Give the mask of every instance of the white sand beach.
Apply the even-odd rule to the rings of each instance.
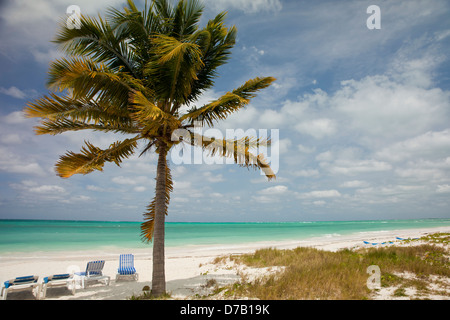
[[[287,249],[303,246],[313,247],[333,251],[346,248],[366,247],[371,245],[364,244],[364,241],[380,243],[386,241],[393,241],[395,246],[403,243],[395,237],[408,238],[418,238],[425,235],[438,232],[450,232],[450,227],[440,227],[436,228],[400,230],[395,231],[369,232],[347,236],[334,236],[327,238],[313,238],[301,241],[275,242],[266,242],[229,246],[200,246],[170,247],[166,248],[166,271],[167,291],[171,293],[172,297],[179,299],[189,299],[197,294],[202,295],[207,293],[205,287],[207,280],[214,278],[220,286],[238,281],[243,273],[252,278],[269,271],[266,270],[251,269],[233,265],[216,265],[211,263],[215,258],[220,256],[253,252],[257,249],[269,247]],[[110,300],[127,299],[134,295],[141,295],[143,286],[151,286],[152,268],[152,253],[150,249],[130,250],[125,250],[61,252],[38,252],[26,255],[0,255],[0,283],[19,276],[36,275],[42,278],[50,275],[84,270],[88,261],[101,259],[105,260],[104,274],[111,277],[111,284],[106,287],[103,283],[93,284],[84,289],[78,286],[75,295],[65,288],[54,288],[47,291],[47,300]],[[120,253],[131,253],[135,255],[135,267],[139,274],[139,281],[127,280],[114,280],[119,263],[119,257]],[[33,295],[29,292],[8,293],[8,300],[25,299],[34,299]]]

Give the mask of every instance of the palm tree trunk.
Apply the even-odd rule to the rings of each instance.
[[[165,243],[164,245],[165,237],[165,225],[166,203],[165,199],[166,189],[166,159],[167,151],[165,146],[160,146],[160,150],[157,167],[156,188],[156,195],[153,243],[153,263],[152,286],[152,294],[155,296],[159,296],[165,293],[166,289],[165,276]]]

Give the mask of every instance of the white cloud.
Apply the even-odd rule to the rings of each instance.
[[[394,144],[384,148],[377,152],[376,155],[380,158],[398,162],[408,160],[427,159],[431,158],[435,159],[438,158],[442,158],[450,155],[450,129],[436,132],[430,131],[414,137]]]
[[[3,117],[2,117],[1,121],[8,124],[19,124],[27,122],[30,122],[30,119],[25,118],[25,117],[22,111],[14,111]]]
[[[444,185],[438,185],[436,189],[436,192],[439,193],[450,193],[450,185],[446,184]]]
[[[315,119],[303,122],[295,126],[296,130],[302,133],[310,135],[317,139],[321,139],[327,136],[333,135],[336,131],[336,125],[334,121],[330,119],[324,118],[319,119]]]
[[[138,186],[133,189],[133,190],[137,192],[143,192],[147,190],[146,187],[142,186]]]
[[[341,197],[341,193],[339,191],[332,189],[334,190],[323,190],[313,191],[305,193],[301,193],[297,196],[302,199],[319,198],[334,198]]]
[[[388,171],[392,169],[392,167],[389,163],[381,161],[371,160],[337,160],[330,165],[328,164],[321,164],[326,168],[332,173],[348,175],[352,175],[360,173],[371,172],[377,172]]]
[[[12,97],[19,99],[24,99],[27,95],[21,90],[14,86],[12,86],[8,88],[0,87],[0,93],[5,94]]]
[[[326,170],[332,174],[336,174],[353,175],[365,173],[389,171],[393,168],[389,162],[377,160],[366,156],[362,149],[354,147],[341,148],[343,149],[333,148],[336,150],[331,150],[318,154],[315,159],[319,162],[320,167]]]
[[[28,191],[33,193],[46,194],[63,193],[67,192],[66,191],[63,187],[55,185],[40,185],[42,186],[33,187],[29,188]]]
[[[7,144],[18,144],[22,142],[22,140],[19,135],[20,134],[8,134],[0,137],[0,142]]]
[[[418,192],[422,193],[427,187],[420,185],[390,185],[388,186],[381,186],[365,188],[360,189],[356,190],[356,194],[363,195],[366,199],[370,199],[374,200],[386,197],[389,202],[393,200],[397,202],[403,199],[408,199],[416,197]]]
[[[269,116],[267,121],[272,121],[277,124],[282,123],[279,128],[288,129],[293,129],[303,134],[319,139],[329,138],[334,139],[350,138],[352,142],[376,147],[385,146],[387,142],[395,143],[439,128],[443,129],[448,126],[448,105],[450,105],[450,91],[433,86],[436,71],[443,60],[441,53],[430,44],[430,37],[418,39],[417,44],[407,42],[386,64],[389,66],[383,73],[341,81],[340,86],[333,92],[326,92],[321,89],[315,89],[310,93],[306,93],[298,97],[298,101],[286,100],[279,111],[274,110],[266,111]],[[255,111],[251,116],[254,122],[261,120]]]
[[[283,194],[288,191],[288,187],[283,185],[278,185],[276,186],[267,188],[259,191],[258,193],[262,195],[278,195]]]
[[[222,174],[213,175],[211,172],[207,171],[208,172],[204,172],[204,174],[203,174],[206,180],[212,183],[223,182],[225,180]]]
[[[271,145],[272,150],[278,150],[280,155],[281,154],[289,153],[291,150],[292,141],[288,138],[284,138],[286,139],[281,139],[272,143],[272,147]]]
[[[299,144],[297,147],[300,152],[309,154],[315,152],[316,150],[316,148],[314,147],[309,147]]]
[[[261,127],[270,129],[275,128],[280,128],[283,124],[285,120],[285,116],[278,112],[274,110],[268,109],[263,112],[260,117],[259,122],[261,123]]]
[[[11,173],[28,174],[34,175],[41,176],[45,175],[43,168],[36,162],[34,160],[22,157],[5,148],[0,147],[0,170]]]
[[[351,80],[342,82],[342,88],[331,98],[330,105],[343,116],[342,121],[361,134],[376,139],[400,139],[419,134],[435,126],[444,124],[446,109],[450,102],[450,93],[437,88],[429,89],[393,82],[387,76],[370,76],[359,81]]]
[[[104,191],[104,189],[100,187],[93,185],[87,185],[86,188],[87,190],[92,191],[98,191],[96,192]]]
[[[0,43],[0,51],[13,61],[25,54],[31,54],[38,62],[46,64],[52,59],[58,55],[54,49],[49,49],[49,45],[56,32],[59,21],[67,16],[66,11],[69,6],[74,4],[73,1],[65,0],[36,0],[32,1],[22,0],[16,0],[14,1],[8,1],[2,7],[0,14],[0,19],[2,26],[0,33],[2,40]],[[110,6],[114,6],[120,8],[119,4],[125,2],[121,0],[102,0],[98,1],[80,0],[75,3],[80,7],[82,14],[94,15]]]
[[[447,180],[447,177],[441,170],[429,168],[425,168],[414,166],[409,165],[408,167],[404,168],[398,168],[394,171],[396,175],[401,178],[405,178],[416,181],[428,182],[441,181],[442,179]]]
[[[357,188],[366,187],[370,184],[368,182],[364,181],[357,180],[353,180],[351,181],[347,181],[341,184],[340,187],[345,188]]]
[[[60,201],[58,202],[69,204],[75,204],[80,202],[84,202],[92,200],[92,198],[88,196],[82,195],[78,195],[80,196],[74,196],[64,199],[57,200]]]
[[[112,178],[112,182],[119,184],[128,185],[134,185],[138,183],[138,182],[135,178],[120,176],[116,177],[114,177]]]
[[[188,190],[192,188],[192,183],[189,181],[184,181],[174,180],[173,182],[173,186],[175,191],[184,190]]]
[[[317,176],[319,175],[319,171],[315,169],[308,169],[304,170],[300,170],[291,172],[292,175],[298,177],[312,177]]]
[[[229,10],[230,9],[241,10],[247,13],[272,12],[280,11],[282,8],[282,4],[280,0],[209,0],[204,2],[214,10],[221,11]]]

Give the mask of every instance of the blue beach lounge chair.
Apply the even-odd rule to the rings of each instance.
[[[110,282],[110,277],[108,276],[103,275],[102,271],[104,266],[105,262],[104,260],[101,260],[97,261],[91,261],[87,263],[86,270],[85,272],[78,272],[74,275],[81,276],[82,288],[85,288],[86,284],[91,281],[105,281],[105,284],[109,286]]]
[[[396,239],[401,240],[417,240],[420,238],[411,238],[413,239],[410,238],[406,239],[404,238],[396,237]]]
[[[71,290],[73,295],[75,294],[75,280],[72,274],[59,274],[57,275],[53,275],[46,277],[43,279],[42,290],[42,298],[45,299],[48,286],[49,287],[57,287],[66,286],[67,288]]]
[[[116,276],[116,282],[119,278],[126,277],[130,277],[137,281],[138,279],[138,274],[134,266],[134,255],[132,254],[121,254],[119,260],[119,267]]]
[[[13,291],[20,291],[32,289],[31,290],[35,290],[36,299],[39,299],[40,289],[40,285],[38,282],[39,276],[31,276],[17,277],[17,278],[10,280],[4,282],[4,286],[1,289],[2,300],[6,300],[8,292]]]

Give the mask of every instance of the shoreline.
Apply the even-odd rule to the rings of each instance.
[[[132,296],[141,294],[143,287],[151,284],[152,266],[152,248],[146,249],[130,249],[116,248],[108,251],[102,250],[67,252],[36,252],[32,254],[20,255],[0,255],[0,282],[20,276],[37,275],[41,278],[54,274],[83,271],[88,261],[101,259],[105,261],[104,274],[111,277],[110,287],[99,284],[92,285],[85,289],[78,289],[73,297],[65,288],[49,289],[46,299],[69,300],[74,299],[78,300],[89,299],[97,300],[110,299],[126,299]],[[205,282],[207,278],[217,278],[222,285],[239,281],[240,268],[221,268],[211,263],[216,257],[249,253],[262,248],[292,249],[298,247],[311,247],[331,251],[335,251],[346,248],[351,249],[373,246],[365,244],[363,241],[380,243],[386,241],[393,241],[395,245],[402,243],[395,237],[408,238],[419,238],[428,234],[440,232],[450,232],[450,225],[441,227],[385,231],[363,232],[345,236],[311,238],[298,241],[269,241],[231,245],[166,247],[166,273],[167,291],[171,292],[173,297],[183,299],[195,294]],[[135,257],[135,266],[139,276],[139,281],[115,281],[115,276],[119,262],[119,253],[132,253]],[[9,294],[7,299],[34,299],[30,292],[18,292]]]

